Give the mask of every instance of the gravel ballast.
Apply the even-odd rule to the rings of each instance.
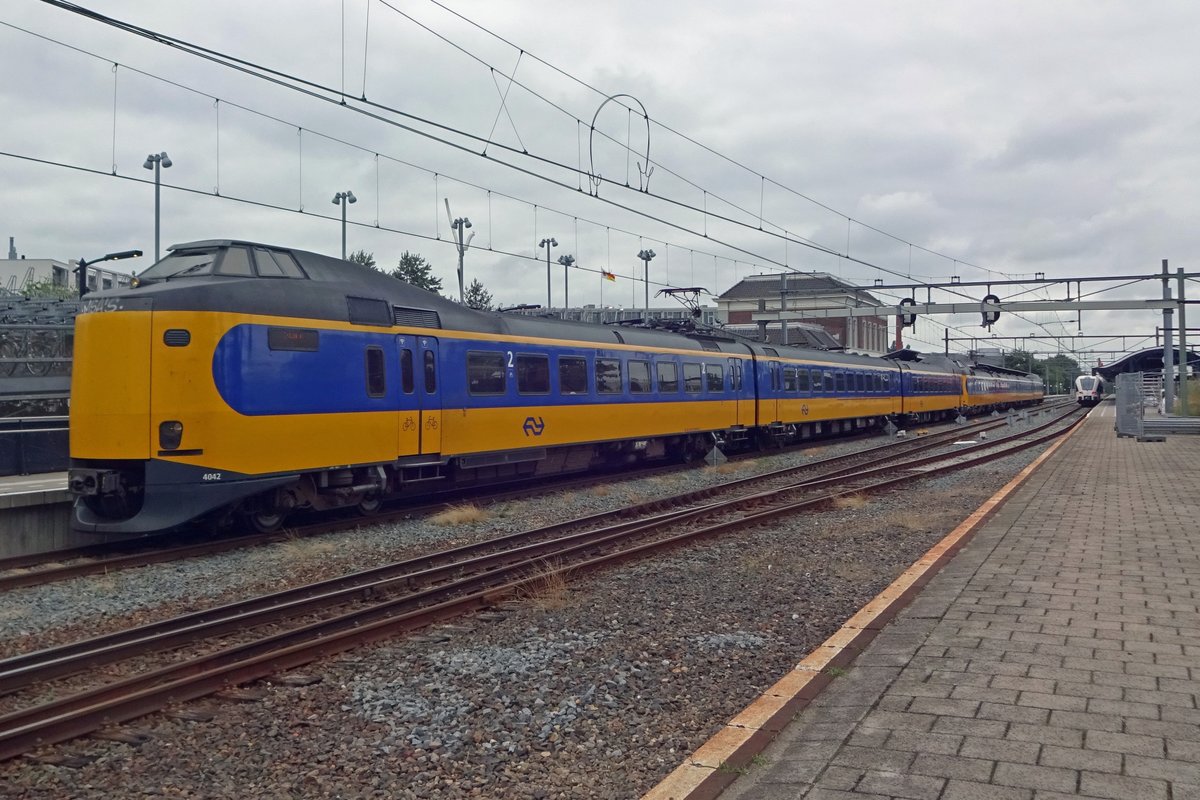
[[[36,798],[167,797],[630,798],[650,788],[727,720],[763,691],[1042,451],[1038,448],[966,472],[917,480],[903,491],[851,499],[824,513],[784,518],[757,530],[705,541],[661,555],[564,581],[551,578],[492,611],[353,651],[302,670],[322,680],[301,687],[270,683],[257,703],[211,698],[184,707],[216,712],[211,721],[187,721],[156,713],[131,725],[149,736],[138,746],[88,738],[41,750],[35,756],[80,755],[81,767],[56,766],[25,758],[0,764],[0,782],[8,796]],[[677,493],[726,479],[727,473],[706,469],[494,506],[481,521],[448,528],[423,519],[311,540],[10,592],[0,613],[0,647],[8,654],[264,590],[316,575],[359,568],[446,543],[462,543]],[[814,451],[758,459],[735,470],[737,477],[880,443],[831,442]]]

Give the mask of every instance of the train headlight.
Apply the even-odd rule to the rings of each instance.
[[[167,421],[160,424],[159,429],[159,437],[161,450],[174,450],[179,448],[182,439],[184,427],[181,421]]]

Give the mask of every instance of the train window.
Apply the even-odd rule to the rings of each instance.
[[[347,296],[348,319],[352,324],[389,326],[393,324],[392,310],[389,304],[382,299],[366,298]]]
[[[835,392],[841,393],[846,391],[846,377],[845,373],[839,371],[835,373]]]
[[[256,270],[259,277],[284,277],[283,271],[271,256],[268,251],[257,247],[254,251],[254,258]]]
[[[219,251],[212,249],[196,250],[174,251],[142,272],[138,277],[139,283],[143,284],[174,277],[195,276],[211,274]]]
[[[859,393],[867,391],[866,377],[863,373],[856,373],[856,388]]]
[[[473,395],[488,395],[503,394],[506,389],[506,379],[504,357],[502,353],[476,351],[467,353],[467,374],[469,391]]]
[[[707,390],[710,392],[723,392],[725,389],[723,369],[722,365],[706,364],[705,369],[707,380]]]
[[[245,248],[237,247],[228,247],[220,263],[218,273],[222,275],[252,277],[254,272],[251,266],[249,254]]]
[[[874,388],[876,392],[881,392],[883,389],[883,378],[880,374],[876,373],[873,377]]]
[[[890,374],[885,374],[881,376],[882,384],[882,389],[885,393],[890,392]]]
[[[785,367],[783,373],[784,390],[790,392],[795,392],[797,389],[797,372],[795,368],[789,367]]]
[[[735,363],[731,365],[731,377],[734,391],[740,391],[742,388],[742,365],[739,363]]]
[[[425,385],[425,390],[427,394],[432,394],[436,392],[437,386],[437,382],[436,365],[434,352],[430,350],[425,350],[423,357]]]
[[[697,393],[701,391],[703,385],[702,378],[702,366],[698,363],[691,363],[685,362],[683,365],[685,391],[689,393]]]
[[[412,351],[408,349],[402,349],[400,352],[400,361],[402,389],[405,394],[412,394],[414,390],[414,372]]]
[[[809,375],[808,369],[799,369],[797,375],[797,387],[799,392],[804,393],[808,393],[810,390]]]
[[[679,391],[678,368],[674,362],[658,361],[656,365],[659,393],[676,393]]]
[[[831,371],[825,371],[824,376],[824,391],[827,393],[833,393],[835,382],[834,373]]]
[[[812,392],[819,393],[823,391],[823,374],[821,370],[812,370]]]
[[[522,394],[548,394],[550,390],[549,385],[549,357],[540,355],[520,355],[516,355],[516,371],[518,392]]]
[[[290,253],[275,252],[255,247],[254,258],[257,272],[260,277],[276,277],[303,278],[306,277]]]
[[[559,379],[559,388],[560,394],[586,394],[588,390],[587,369],[586,359],[582,357],[559,357],[558,361]]]
[[[384,352],[381,347],[370,346],[366,348],[365,357],[367,392],[369,397],[384,397],[386,390]]]
[[[649,393],[652,389],[649,361],[639,360],[630,360],[628,363],[630,386],[630,393]]]
[[[622,389],[621,362],[616,359],[603,359],[597,358],[595,362],[595,374],[597,393],[620,393]]]

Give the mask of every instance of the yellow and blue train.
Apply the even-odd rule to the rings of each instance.
[[[363,266],[313,253],[241,241],[217,240],[176,245],[129,288],[93,294],[84,299],[76,324],[70,427],[76,529],[99,533],[151,533],[193,522],[239,515],[261,530],[276,528],[292,510],[353,507],[370,514],[385,500],[443,489],[530,478],[647,460],[696,458],[715,446],[740,448],[860,430],[894,419],[924,420],[1039,402],[1043,388],[1036,376],[901,351],[888,359],[757,343],[710,331],[605,326],[473,310]]]

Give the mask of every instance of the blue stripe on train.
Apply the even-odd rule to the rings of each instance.
[[[215,350],[213,361],[213,377],[218,392],[233,410],[244,415],[269,415],[359,412],[417,408],[416,398],[400,393],[398,380],[389,380],[383,397],[368,397],[366,384],[365,348],[372,344],[383,349],[386,361],[393,365],[389,371],[394,375],[395,353],[394,334],[347,331],[319,330],[318,350],[271,350],[268,345],[269,326],[243,324],[235,326],[223,336]]]

